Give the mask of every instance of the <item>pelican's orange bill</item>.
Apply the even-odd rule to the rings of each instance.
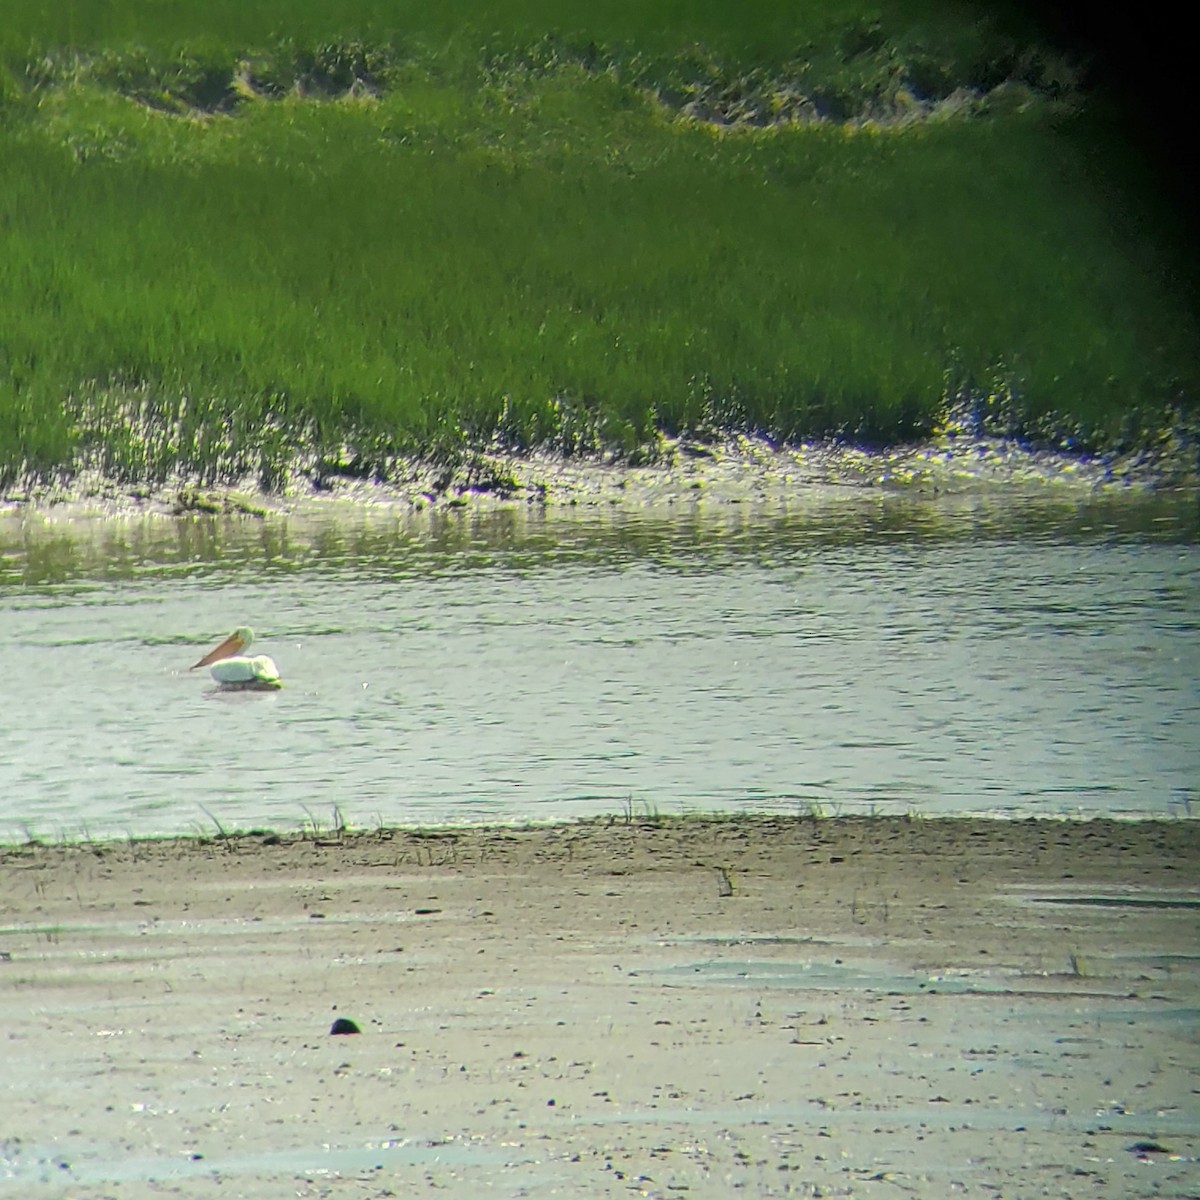
[[[220,660],[237,654],[242,648],[244,644],[242,639],[236,634],[232,634],[197,662],[189,669],[195,669],[206,666]]]

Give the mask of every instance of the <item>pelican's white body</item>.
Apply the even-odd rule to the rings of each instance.
[[[274,660],[265,655],[251,657],[242,653],[254,640],[253,630],[241,626],[237,630],[195,664],[192,669],[209,665],[211,676],[223,688],[273,690],[283,687],[279,672]]]
[[[257,686],[269,688],[278,688],[281,683],[278,669],[274,661],[268,656],[262,655],[253,657],[235,656],[217,661],[210,668],[210,675],[222,686]]]

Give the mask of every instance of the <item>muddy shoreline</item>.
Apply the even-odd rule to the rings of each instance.
[[[388,483],[298,465],[283,493],[264,494],[253,478],[216,487],[181,478],[156,486],[126,486],[87,471],[59,487],[12,489],[0,499],[0,519],[34,517],[57,522],[83,518],[239,514],[251,516],[331,514],[346,508],[417,512],[533,506],[543,508],[608,507],[633,509],[736,505],[776,507],[797,503],[819,503],[850,495],[893,494],[935,498],[1001,494],[1069,499],[1200,487],[1196,452],[1180,444],[1167,451],[1083,456],[1037,449],[1002,439],[945,436],[928,443],[874,451],[835,441],[785,446],[741,434],[720,440],[664,439],[654,462],[637,466],[614,458],[478,452],[453,465],[413,459],[396,465]]]
[[[268,836],[0,847],[0,1003],[6,1034],[5,1124],[0,1134],[0,1195],[98,1200],[107,1196],[380,1197],[434,1190],[445,1196],[726,1197],[730,1196],[1184,1196],[1200,1191],[1200,886],[1200,823],[768,818],[645,820],[628,817],[555,826],[391,830],[310,838]],[[359,1035],[332,1035],[337,1019],[353,1020]]]

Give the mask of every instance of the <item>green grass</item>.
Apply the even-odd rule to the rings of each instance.
[[[787,438],[831,434],[882,442],[925,434],[963,397],[1010,430],[1087,446],[1147,435],[1173,406],[1195,404],[1200,358],[1187,276],[1173,277],[1180,238],[1102,108],[1058,102],[1077,82],[1071,63],[963,6],[760,5],[595,3],[585,30],[562,27],[561,5],[424,6],[375,2],[9,2],[0,41],[0,239],[0,483],[64,476],[87,464],[125,482],[186,475],[207,483],[254,474],[265,487],[283,486],[292,467],[383,473],[400,453],[453,453],[485,441],[632,452],[658,432],[737,426]],[[1009,79],[1021,81],[1026,106],[903,124],[905,106]],[[774,123],[815,98],[835,121]],[[722,129],[686,114],[743,118]]]
[[[1027,44],[1032,32],[1027,22],[994,6],[984,9],[959,0],[806,0],[761,0],[752,13],[726,0],[593,0],[585,6],[565,6],[558,0],[462,0],[441,6],[413,0],[205,0],[204,4],[154,0],[7,0],[0,35],[0,58],[24,62],[31,49],[124,49],[134,44],[159,52],[188,44],[240,52],[286,39],[309,47],[349,37],[430,47],[442,57],[473,61],[482,47],[492,51],[520,51],[550,33],[585,45],[614,46],[648,55],[673,55],[683,46],[704,45],[719,54],[762,62],[780,62],[802,50],[812,57],[862,47],[874,28],[882,32],[876,43],[901,41],[962,60],[977,57],[983,38]]]

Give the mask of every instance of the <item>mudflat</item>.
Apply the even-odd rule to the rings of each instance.
[[[4,1026],[0,1111],[0,1196],[41,1197],[631,1197],[1197,1197],[1200,1178],[1200,824],[796,817],[640,819],[633,813],[611,820],[528,828],[448,828],[300,838],[276,836],[0,847],[0,1011]]]
[[[854,497],[905,496],[946,501],[984,497],[1081,503],[1097,499],[1194,492],[1199,484],[1194,446],[1184,438],[1167,441],[1157,448],[1098,456],[1037,449],[1012,439],[969,436],[959,428],[924,442],[873,450],[830,439],[783,446],[760,436],[729,434],[715,440],[662,437],[651,460],[636,466],[618,457],[477,451],[451,467],[439,460],[413,458],[394,462],[387,482],[316,473],[298,462],[282,492],[264,494],[253,477],[211,488],[183,478],[132,487],[85,470],[53,484],[12,489],[0,496],[0,520],[24,531],[46,525],[58,531],[79,521],[113,518],[220,515],[324,520],[376,511],[409,514],[504,509],[658,511],[735,506],[773,510],[781,506],[818,508]]]

